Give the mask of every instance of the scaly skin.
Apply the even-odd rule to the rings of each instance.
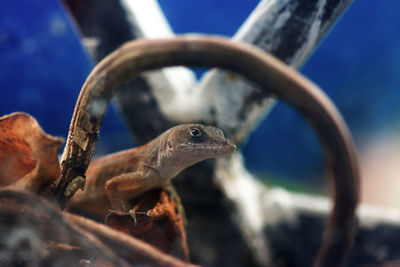
[[[142,146],[106,156],[92,162],[88,167],[85,189],[76,193],[69,203],[69,206],[80,208],[90,212],[104,214],[109,209],[125,212],[129,210],[127,200],[131,199],[148,190],[168,184],[171,179],[184,169],[200,161],[210,158],[225,156],[234,152],[236,148],[234,144],[225,138],[222,131],[215,127],[198,124],[182,124],[168,130],[150,142]]]

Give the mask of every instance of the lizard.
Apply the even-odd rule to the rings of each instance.
[[[67,141],[61,161],[61,173],[51,189],[62,209],[75,192],[85,184],[85,174],[91,160],[95,144],[99,136],[100,128],[105,111],[115,92],[127,81],[137,77],[142,72],[170,66],[183,65],[202,67],[207,66],[220,67],[240,74],[250,81],[260,86],[263,97],[268,96],[276,97],[286,102],[300,112],[314,128],[324,148],[333,191],[333,206],[323,243],[318,253],[315,266],[339,266],[352,244],[356,220],[355,213],[359,197],[359,174],[356,150],[351,135],[343,119],[332,102],[318,87],[278,60],[264,51],[244,43],[234,42],[219,37],[185,36],[169,39],[132,41],[125,44],[102,60],[93,70],[83,85],[74,110]],[[224,129],[238,145],[244,140],[243,131],[231,134]],[[214,121],[216,108],[210,107],[204,114],[211,114],[201,121]]]
[[[181,124],[166,131],[151,141],[144,145],[105,156],[90,163],[86,175],[86,183],[84,191],[78,191],[71,199],[68,204],[69,207],[75,207],[98,214],[103,214],[109,210],[121,212],[129,212],[129,206],[128,201],[153,188],[167,186],[173,177],[186,168],[202,160],[229,155],[235,151],[236,147],[231,141],[225,138],[221,129],[211,126],[207,126],[200,124]]]

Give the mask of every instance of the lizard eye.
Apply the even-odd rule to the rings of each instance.
[[[190,134],[194,137],[200,137],[201,135],[201,131],[197,128],[193,128],[190,130]]]

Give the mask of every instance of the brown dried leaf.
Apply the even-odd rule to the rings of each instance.
[[[134,214],[128,213],[112,212],[106,216],[105,224],[116,230],[120,231],[138,238],[158,248],[167,253],[188,261],[189,255],[185,229],[184,228],[184,216],[181,209],[179,200],[175,194],[175,191],[168,188],[156,189],[149,191],[140,197],[139,201],[132,210]]]
[[[25,113],[18,112],[4,116],[0,118],[0,186],[4,186],[11,185],[15,188],[22,189],[27,189],[35,192],[46,186],[58,177],[60,170],[57,154],[63,142],[61,138],[52,137],[44,132],[36,120],[31,116]]]

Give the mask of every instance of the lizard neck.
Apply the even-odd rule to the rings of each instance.
[[[168,145],[168,139],[170,134],[174,133],[170,131],[168,131],[160,136],[157,141],[157,144],[154,149],[158,152],[153,155],[156,159],[155,162],[156,164],[152,166],[155,167],[159,173],[161,177],[167,181],[171,179],[184,169],[192,165],[197,162],[203,159],[196,159],[187,155],[183,155],[171,149]]]

